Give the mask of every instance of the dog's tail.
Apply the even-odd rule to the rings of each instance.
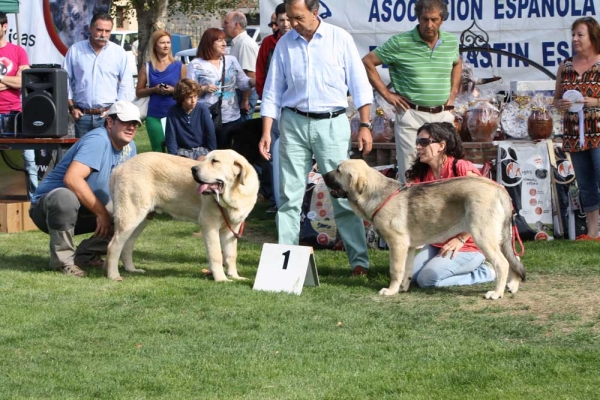
[[[519,257],[515,253],[513,244],[512,203],[508,194],[506,192],[502,202],[505,210],[505,220],[503,226],[501,249],[502,252],[508,261],[511,269],[520,277],[524,283],[526,279],[526,271],[524,266],[521,262]]]

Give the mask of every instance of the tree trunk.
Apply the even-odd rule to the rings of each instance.
[[[156,30],[164,28],[167,17],[169,0],[135,0],[131,2],[135,5],[138,23],[139,44],[138,42],[138,66],[142,67],[143,63],[150,60],[148,47],[151,34]]]

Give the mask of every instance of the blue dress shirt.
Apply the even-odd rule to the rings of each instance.
[[[277,43],[265,83],[260,114],[277,120],[281,107],[291,107],[307,112],[325,112],[339,110],[348,106],[347,93],[349,91],[357,108],[372,103],[373,90],[368,80],[367,74],[355,44],[350,34],[341,28],[325,23],[320,19],[320,24],[310,42],[293,30],[284,35]]]
[[[97,54],[92,47],[89,40],[77,42],[70,47],[63,63],[63,68],[67,71],[69,78],[68,96],[78,106],[85,109],[91,109],[109,106],[119,100],[132,101],[135,97],[135,93],[132,74],[129,67],[125,50],[121,47],[109,41],[103,49]]]

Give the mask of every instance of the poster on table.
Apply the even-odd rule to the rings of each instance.
[[[522,240],[553,240],[554,224],[552,201],[551,169],[546,141],[534,142],[500,141],[498,147],[497,179],[506,189],[511,196],[516,213],[516,224]]]

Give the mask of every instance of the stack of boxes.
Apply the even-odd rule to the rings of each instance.
[[[0,200],[0,233],[10,233],[24,231],[36,230],[37,228],[29,216],[30,201]]]

